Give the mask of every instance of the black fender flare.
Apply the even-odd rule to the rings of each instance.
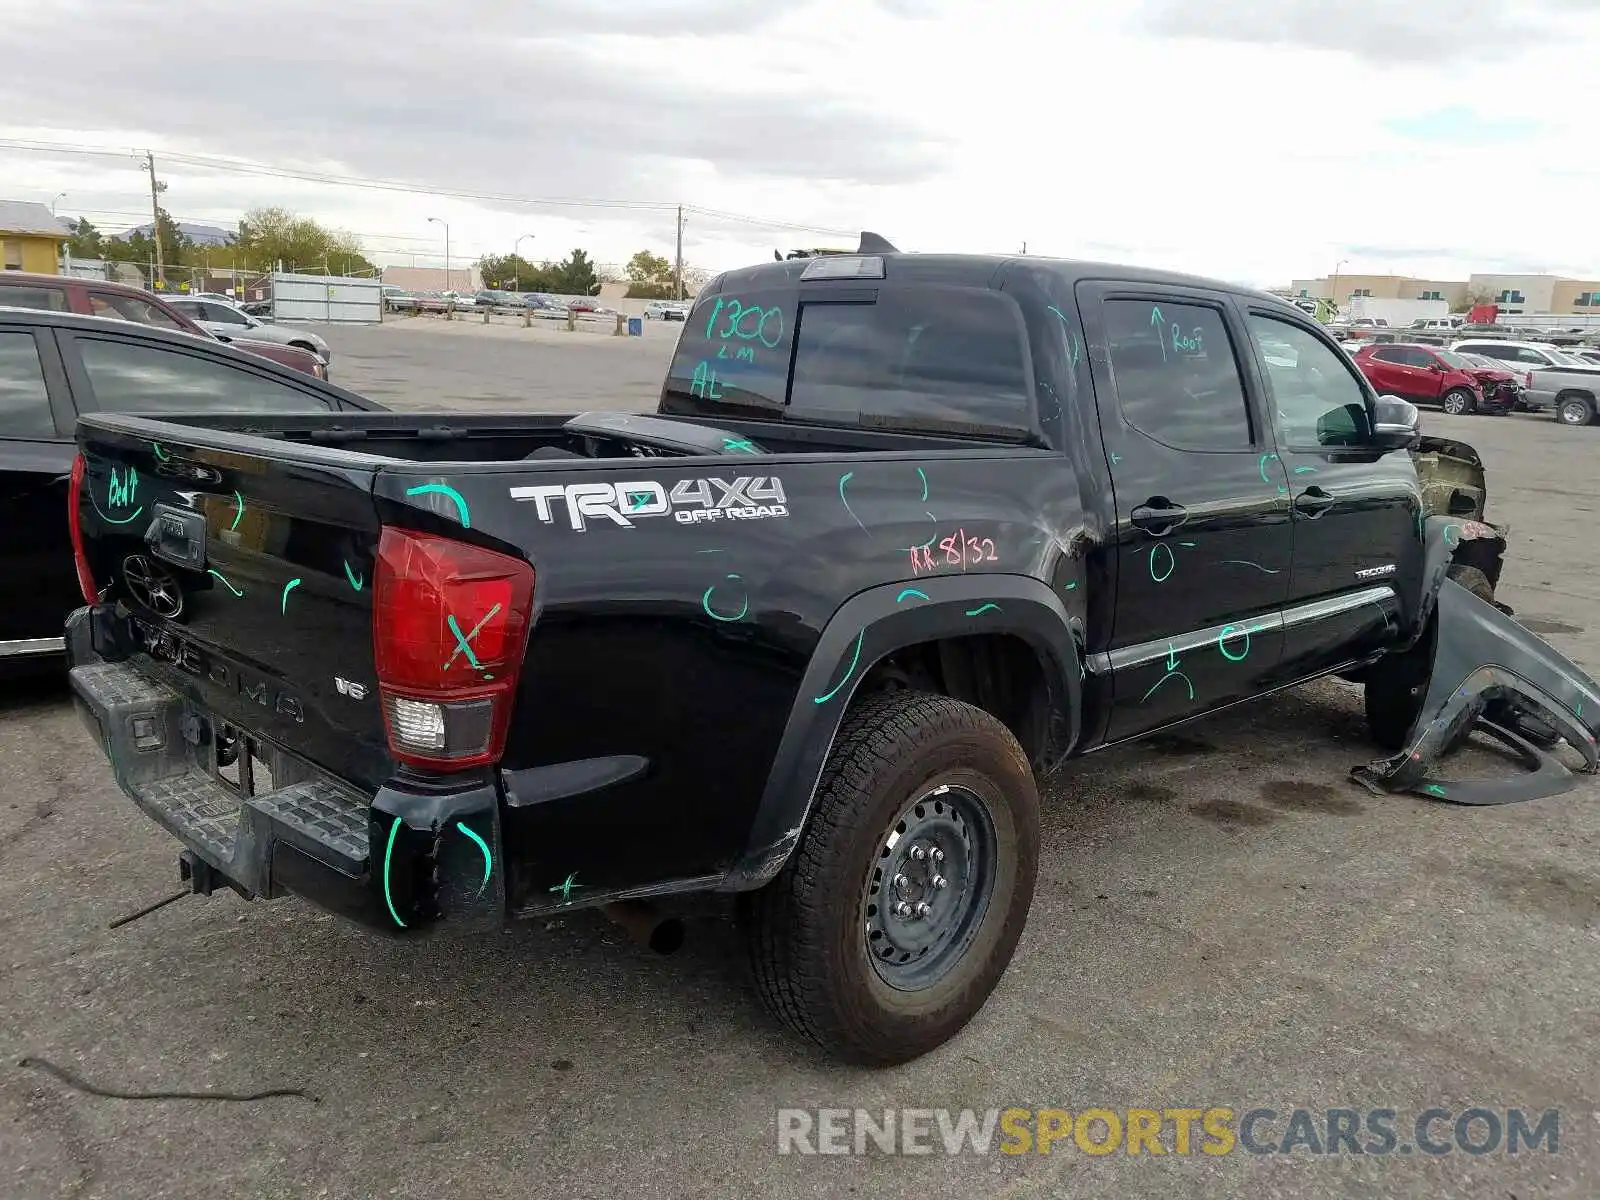
[[[1061,598],[1045,583],[1027,575],[985,573],[928,577],[877,586],[855,595],[838,609],[823,630],[803,676],[741,856],[718,889],[738,892],[760,887],[778,873],[797,844],[810,812],[821,772],[856,690],[874,665],[892,652],[918,643],[966,635],[1005,633],[1019,636],[1038,655],[1052,688],[1059,687],[1069,723],[1068,748],[1077,744],[1081,729],[1083,664],[1082,619],[1069,613]]]

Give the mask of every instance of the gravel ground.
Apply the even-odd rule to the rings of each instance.
[[[726,906],[712,899],[689,908],[689,944],[674,958],[651,958],[597,915],[579,914],[476,941],[448,935],[406,946],[367,935],[296,900],[252,905],[230,895],[183,901],[114,931],[106,923],[175,889],[175,847],[118,793],[58,684],[11,687],[0,707],[0,1137],[0,1194],[18,1197],[369,1196],[660,1197],[1032,1196],[1591,1197],[1600,1193],[1600,1056],[1600,788],[1588,779],[1566,797],[1482,812],[1364,793],[1344,776],[1367,757],[1356,689],[1327,681],[1068,768],[1049,784],[1038,896],[1013,968],[968,1032],[905,1068],[869,1073],[822,1062],[758,1010]],[[1274,1108],[1261,1138],[1282,1138],[1291,1108],[1395,1108],[1402,1143],[1422,1109],[1561,1109],[1559,1152],[1375,1156],[1083,1154],[1068,1138],[1049,1154],[822,1157],[777,1154],[777,1108]],[[644,339],[423,321],[330,331],[336,379],[391,404],[517,410],[649,407],[679,328],[650,326]],[[1566,430],[1545,417],[1451,419],[1428,413],[1426,427],[1476,443],[1490,465],[1491,515],[1514,526],[1503,600],[1587,669],[1600,673],[1600,636],[1587,611],[1600,597],[1588,522],[1600,493],[1592,465],[1600,430]],[[77,1091],[20,1059],[45,1058],[108,1090],[242,1092],[295,1087],[313,1094],[239,1102],[108,1098]]]

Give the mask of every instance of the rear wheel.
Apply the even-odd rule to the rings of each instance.
[[[1457,388],[1447,392],[1442,399],[1442,406],[1445,413],[1451,415],[1462,415],[1475,408],[1475,402],[1471,393],[1465,389]]]
[[[845,1060],[885,1066],[914,1059],[952,1038],[983,1006],[1011,959],[1031,904],[1038,859],[1038,793],[1028,760],[1008,729],[987,712],[945,696],[898,691],[865,699],[847,715],[822,775],[816,799],[800,843],[778,877],[748,898],[746,914],[755,979],[764,1002],[780,1020]]]
[[[1596,414],[1593,402],[1589,397],[1582,395],[1568,395],[1558,399],[1556,406],[1557,419],[1564,424],[1575,426],[1591,424]]]

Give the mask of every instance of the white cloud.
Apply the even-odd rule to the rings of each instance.
[[[847,243],[841,231],[874,228],[907,249],[1013,251],[1109,259],[1264,283],[1343,269],[1462,276],[1473,269],[1548,269],[1600,277],[1600,240],[1583,217],[1600,168],[1591,164],[1581,84],[1600,45],[1600,25],[1577,0],[1532,0],[1512,11],[1475,0],[1405,7],[1222,0],[1200,7],[1150,0],[1132,11],[1074,0],[994,0],[980,7],[941,0],[822,0],[765,7],[722,0],[544,0],[533,6],[502,0],[373,0],[156,3],[152,0],[0,0],[10,42],[26,47],[0,79],[0,135],[140,146],[524,197],[602,197],[762,215],[815,229],[764,229],[695,212],[684,230],[688,258],[716,269],[769,258],[774,247]],[[430,214],[450,220],[455,258],[508,248],[518,234],[535,233],[535,253],[561,254],[580,244],[602,261],[621,261],[641,246],[670,251],[675,214],[485,203],[201,171],[168,163],[166,204],[178,217],[220,223],[255,203],[283,203],[364,235],[373,252],[437,262],[443,248]],[[20,200],[69,193],[60,210],[113,227],[138,221],[149,200],[133,161],[0,152],[1,191]],[[1443,134],[1475,119],[1482,128],[1529,131],[1510,143],[1475,145]]]

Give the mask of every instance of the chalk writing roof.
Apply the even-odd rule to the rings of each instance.
[[[44,204],[0,199],[0,234],[15,234],[56,238],[64,240],[70,235]]]

